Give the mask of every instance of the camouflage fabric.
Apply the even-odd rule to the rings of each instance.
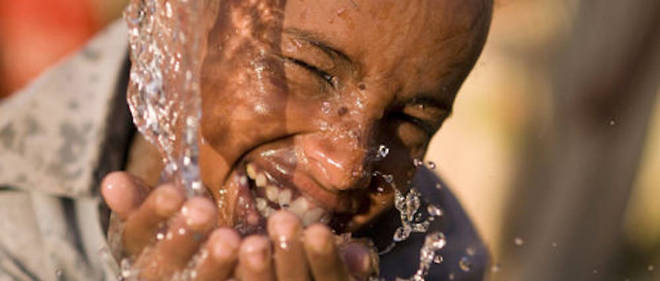
[[[126,84],[122,69],[127,67],[127,33],[123,22],[117,22],[103,31],[78,52],[47,71],[27,87],[0,104],[0,230],[0,280],[94,280],[115,279],[112,259],[105,254],[107,248],[103,223],[106,218],[97,189],[100,178],[109,171],[122,168],[125,153],[132,129],[121,86]]]

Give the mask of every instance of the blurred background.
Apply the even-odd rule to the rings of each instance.
[[[458,96],[453,115],[433,140],[426,160],[437,163],[435,171],[445,179],[462,202],[491,250],[493,263],[487,280],[529,281],[562,280],[660,280],[660,101],[660,0],[496,0],[491,33],[483,54]],[[0,0],[0,99],[23,87],[41,72],[78,48],[96,32],[120,16],[125,0]]]

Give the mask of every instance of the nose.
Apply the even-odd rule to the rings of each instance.
[[[322,185],[327,188],[335,190],[344,190],[364,188],[369,185],[371,170],[371,151],[370,146],[374,143],[371,139],[373,126],[362,126],[354,124],[349,128],[306,136],[302,141],[302,146],[306,161],[306,170]]]

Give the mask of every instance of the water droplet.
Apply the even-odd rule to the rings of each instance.
[[[514,240],[514,244],[517,246],[522,246],[524,244],[524,240],[522,238],[518,237],[517,236]]]
[[[321,110],[323,113],[328,114],[330,112],[331,108],[331,106],[329,102],[323,102],[321,106]]]
[[[437,188],[435,189],[442,189],[442,185],[440,183],[436,183],[435,187]]]
[[[289,248],[289,244],[286,238],[287,237],[281,236],[279,240],[280,240],[279,242],[279,246],[280,248],[285,250]]]
[[[558,247],[558,243],[556,242],[552,242],[552,244],[551,244],[553,248],[557,248]]]
[[[612,119],[609,121],[609,125],[611,126],[614,126],[616,123],[614,119]]]
[[[376,189],[378,193],[382,193],[386,190],[381,186],[378,186],[380,187],[376,187],[378,188]]]
[[[654,265],[648,265],[647,269],[649,270],[647,271],[654,271]]]
[[[164,5],[166,5],[166,16],[169,18],[171,18],[173,14],[172,7],[170,2],[168,2]]]
[[[438,207],[434,205],[430,204],[427,207],[427,211],[429,215],[433,216],[438,217],[443,215],[443,211]]]
[[[439,255],[436,255],[434,258],[433,262],[436,264],[439,264],[443,262],[444,260],[443,256]]]
[[[163,240],[165,237],[166,236],[162,233],[157,233],[156,238],[158,240]]]
[[[433,233],[426,236],[425,244],[429,244],[430,246],[433,251],[437,251],[445,247],[447,243],[446,238],[444,234],[440,232],[436,232],[438,233]]]
[[[500,264],[495,264],[491,267],[491,271],[494,272],[498,272],[502,269],[501,268]]]
[[[470,256],[474,256],[476,253],[476,249],[473,247],[470,247],[466,248],[466,253]]]
[[[436,164],[432,161],[429,161],[427,162],[428,168],[432,170],[436,168]]]
[[[413,163],[415,167],[418,167],[423,165],[423,161],[419,159],[415,158],[414,160],[413,158]]]
[[[449,273],[448,277],[450,281],[451,280],[454,280],[455,278],[455,277],[454,273]]]
[[[459,260],[459,267],[462,271],[467,272],[469,272],[471,269],[472,265],[468,257],[464,256]]]
[[[378,149],[378,158],[381,159],[385,158],[389,153],[389,148],[386,146],[382,144],[381,144]]]
[[[396,242],[400,242],[406,240],[409,236],[412,231],[413,230],[409,227],[399,227],[395,232],[393,238],[394,241]]]
[[[178,234],[180,235],[184,235],[186,232],[187,231],[183,228],[179,228],[178,230]]]
[[[596,269],[595,269],[591,272],[594,274],[598,274],[600,272]]]
[[[131,264],[128,258],[124,258],[120,261],[120,265],[121,275],[124,279],[126,279],[132,276]]]

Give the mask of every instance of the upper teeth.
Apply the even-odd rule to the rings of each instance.
[[[268,185],[266,188],[266,196],[270,201],[274,202],[278,202],[279,194],[279,189],[276,187],[272,185]]]
[[[259,187],[263,187],[266,186],[266,181],[267,183],[266,176],[262,173],[258,173],[255,180],[257,186]]]
[[[286,206],[288,206],[291,200],[292,194],[291,190],[286,189],[279,193],[278,200],[279,205],[283,207]]]
[[[301,196],[292,201],[293,193],[291,189],[284,189],[282,190],[276,186],[268,183],[268,178],[263,172],[259,171],[251,164],[247,164],[246,167],[247,176],[251,179],[255,181],[257,187],[263,188],[266,198],[262,198],[258,197],[255,199],[256,207],[259,212],[263,217],[267,218],[276,211],[269,206],[268,201],[278,205],[282,208],[286,209],[295,214],[300,218],[305,226],[321,221],[324,216],[325,212],[322,208],[313,207],[305,197]]]

